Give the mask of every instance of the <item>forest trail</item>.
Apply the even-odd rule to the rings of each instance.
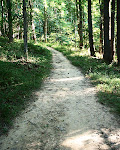
[[[0,150],[114,150],[120,150],[120,125],[115,117],[111,114],[109,112],[108,108],[105,107],[97,102],[96,93],[95,88],[90,85],[89,81],[83,75],[79,69],[70,64],[70,62],[59,52],[51,48],[47,48],[53,53],[53,68],[50,76],[45,81],[41,90],[35,92],[36,98],[35,102],[31,103],[29,107],[15,120],[14,128],[10,130],[10,131],[7,137],[4,136],[0,137]]]

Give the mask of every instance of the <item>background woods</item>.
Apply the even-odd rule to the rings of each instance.
[[[84,0],[70,0],[66,1],[62,0],[58,1],[57,0],[53,1],[49,0],[25,0],[21,1],[11,0],[1,0],[1,36],[8,37],[10,43],[15,39],[24,39],[24,43],[27,43],[27,40],[41,41],[50,42],[54,42],[58,41],[62,44],[73,44],[71,45],[77,44],[80,49],[85,48],[90,48],[90,52],[91,56],[94,56],[95,52],[99,52],[103,54],[103,58],[108,64],[112,62],[115,56],[116,57],[117,55],[118,65],[119,63],[120,47],[119,40],[119,0],[102,0],[94,1],[88,0],[88,2]],[[27,51],[27,44],[24,45],[24,50]]]

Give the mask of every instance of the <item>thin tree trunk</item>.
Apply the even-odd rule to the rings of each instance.
[[[28,53],[27,40],[27,18],[26,5],[26,0],[23,0],[23,12],[24,26],[24,52],[25,52],[27,57],[28,57]]]
[[[22,26],[20,22],[19,29],[19,39],[22,39]]]
[[[5,26],[4,24],[5,28],[5,36],[8,36],[7,26],[7,22],[5,20]]]
[[[112,55],[112,59],[113,61],[114,51],[115,37],[114,35],[115,27],[115,0],[112,0],[112,4],[111,17],[111,47]]]
[[[93,55],[94,57],[95,53],[93,45],[93,37],[92,24],[92,20],[91,7],[91,0],[88,0],[88,23],[89,33],[89,37],[90,51],[92,57]]]
[[[76,24],[76,20],[75,15],[77,18],[77,23],[78,29],[77,27],[78,31],[77,29],[78,33],[80,39],[80,33],[79,22],[78,24],[79,20],[79,16],[78,11],[79,13],[78,6],[78,0],[75,1],[76,6],[75,10],[74,23],[75,37],[75,49],[77,45],[76,44],[76,26],[75,28]]]
[[[76,7],[74,13],[74,23],[73,21],[74,25],[75,37],[75,50],[77,46],[76,39],[76,20],[78,20],[78,9],[76,5]],[[72,13],[71,15],[71,24],[73,20],[72,17]],[[77,3],[75,4],[77,5]],[[76,19],[76,17],[77,17],[77,18]]]
[[[23,39],[23,23],[21,19],[19,21],[19,39]],[[21,6],[20,11],[21,9],[20,14],[21,16],[23,14],[22,5],[21,3],[20,8]],[[21,2],[22,2],[22,1],[21,0]]]
[[[13,34],[12,21],[12,11],[11,13],[12,7],[12,1],[11,0],[7,0],[8,16],[8,22],[9,30],[8,34],[9,42],[12,42],[13,40]]]
[[[86,21],[85,16],[85,8],[84,10],[85,6],[83,6],[82,10],[83,8],[83,16],[82,14],[83,18],[82,22],[83,26],[83,44],[85,48],[86,42],[86,33],[85,26],[86,22],[85,24]]]
[[[118,65],[120,65],[120,0],[117,0],[117,55]]]
[[[78,10],[78,0],[76,0],[76,13],[77,19],[79,19]]]
[[[39,31],[40,43],[41,41],[41,30],[40,27],[41,29],[40,21],[39,19]]]
[[[81,0],[79,0],[79,9],[80,13],[79,11],[80,17],[79,28],[80,42],[80,49],[82,49],[83,45],[83,26],[82,22],[83,22],[82,9],[82,4]]]
[[[103,8],[104,4],[103,6],[103,0],[101,0],[100,5],[100,40],[99,53],[103,53]]]
[[[33,21],[33,19],[32,12],[33,12],[32,8],[31,1],[29,1],[30,11],[30,23],[32,32],[30,36],[32,36],[29,38],[33,40],[36,41],[35,28]]]
[[[29,11],[30,19],[30,24],[31,28],[30,26],[31,30],[30,35],[30,40],[32,40],[32,33],[33,35],[32,26],[32,9],[31,2],[29,1],[30,13]]]
[[[104,0],[104,53],[103,57],[104,59],[107,63],[111,63],[112,61],[112,57],[110,44],[109,37],[109,0]]]
[[[1,32],[2,36],[4,36],[4,32],[3,23],[4,23],[3,18],[4,11],[3,6],[3,0],[1,0],[1,8],[2,8],[1,12],[2,10],[1,15]]]
[[[47,5],[46,0],[44,0],[44,37],[46,43],[47,41]]]

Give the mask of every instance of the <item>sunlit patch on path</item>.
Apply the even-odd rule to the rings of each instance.
[[[51,79],[51,82],[62,82],[73,81],[78,80],[76,81],[83,79],[82,77],[73,77],[71,78],[67,78],[55,79]]]

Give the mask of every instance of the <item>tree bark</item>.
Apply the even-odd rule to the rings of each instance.
[[[22,26],[20,22],[19,29],[19,39],[22,39]]]
[[[103,12],[104,3],[103,5],[103,0],[101,0],[101,3],[99,0],[100,6],[100,40],[99,53],[103,53],[103,18],[104,12],[103,14],[104,10]]]
[[[26,5],[26,0],[23,0],[23,12],[24,26],[24,52],[25,52],[27,57],[28,57],[28,53],[27,40],[27,29],[28,31],[27,26],[27,18]]]
[[[8,34],[9,42],[13,42],[13,34],[12,21],[12,1],[11,0],[7,0],[7,4],[8,14],[8,22],[9,30]]]
[[[1,0],[1,10],[2,8],[1,12],[2,10],[1,15],[1,32],[2,36],[4,36],[4,32],[3,23],[4,23],[3,19],[4,11],[3,4],[3,0]]]
[[[115,0],[112,0],[112,4],[110,5],[112,5],[111,14],[111,46],[112,56],[112,61],[113,59],[114,53],[114,49],[115,45],[114,47],[115,41],[115,34],[114,36],[115,28]]]
[[[91,7],[91,0],[88,0],[88,25],[89,33],[89,37],[90,51],[92,57],[93,55],[94,57],[95,53],[93,45],[93,37],[92,24],[92,20]]]
[[[78,0],[76,0],[76,11],[77,19],[79,19],[78,10]]]
[[[111,63],[112,61],[112,56],[110,44],[109,35],[109,28],[110,30],[109,21],[109,0],[104,0],[104,53],[103,57],[106,63]]]
[[[46,0],[44,0],[44,37],[46,43],[47,41],[47,7]]]
[[[118,65],[120,65],[120,0],[117,0],[117,55]]]
[[[40,43],[41,41],[41,28],[40,19],[39,21],[39,31]]]
[[[32,11],[33,13],[31,1],[29,1],[30,11],[30,23],[32,32],[30,36],[30,40],[31,39],[33,40],[36,41],[35,28],[33,21]]]
[[[79,28],[80,42],[80,49],[82,49],[83,45],[83,22],[82,9],[82,4],[81,0],[79,0],[79,11],[80,17]]]

